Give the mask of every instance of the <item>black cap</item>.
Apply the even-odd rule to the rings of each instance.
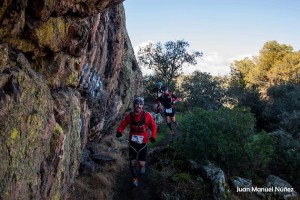
[[[140,103],[138,104],[144,105],[144,98],[138,96],[138,98],[137,96],[134,100],[134,104]]]

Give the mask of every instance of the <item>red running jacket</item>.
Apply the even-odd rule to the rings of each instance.
[[[143,110],[143,111],[141,111],[139,115],[135,115],[137,114],[133,113],[134,120],[137,122],[140,122],[143,116],[144,111],[145,112],[145,122],[146,130],[142,132],[138,133],[139,132],[134,132],[133,128],[131,127],[129,135],[129,141],[138,143],[140,144],[149,142],[149,137],[148,128],[151,129],[153,138],[156,139],[157,131],[157,127],[155,122],[153,118],[150,113]],[[132,125],[131,122],[131,113],[129,113],[120,124],[118,128],[117,127],[117,132],[118,132],[122,133],[126,127],[130,124]]]

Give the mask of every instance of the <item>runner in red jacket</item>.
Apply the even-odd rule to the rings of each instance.
[[[133,179],[133,185],[138,187],[137,173],[136,169],[137,161],[139,161],[140,173],[145,173],[145,167],[147,155],[147,144],[150,140],[153,144],[155,142],[157,131],[157,127],[155,122],[153,118],[150,113],[143,110],[144,99],[140,97],[136,97],[134,101],[134,111],[128,114],[120,124],[117,129],[117,133],[116,137],[121,137],[124,130],[130,124],[129,143],[129,151],[130,165],[130,169]],[[151,130],[152,134],[149,139],[149,129]]]

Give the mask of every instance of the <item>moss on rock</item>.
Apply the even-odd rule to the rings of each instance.
[[[7,142],[8,147],[9,146],[13,145],[13,144],[17,137],[20,137],[20,133],[15,127],[10,134],[10,138]]]
[[[56,122],[54,132],[57,134],[62,134],[63,132],[63,130],[61,126],[57,123]]]
[[[0,59],[0,70],[7,64],[8,58],[8,52],[7,45],[1,44],[0,45],[0,56],[1,54]]]
[[[33,52],[37,47],[38,49],[37,45],[30,40],[20,38],[16,37],[14,38],[9,38],[5,40],[8,44],[16,49],[17,49],[25,53]]]
[[[25,58],[19,55],[16,62],[17,66],[12,66],[5,70],[10,73],[11,85],[8,87],[16,88],[13,94],[7,93],[12,96],[7,103],[5,119],[0,119],[1,135],[4,140],[1,140],[1,146],[7,146],[7,157],[3,157],[0,163],[1,167],[7,169],[4,173],[4,178],[0,181],[3,183],[0,188],[0,193],[10,195],[14,192],[21,195],[25,192],[28,196],[32,195],[29,190],[34,191],[40,186],[38,174],[44,155],[48,153],[49,140],[42,138],[44,134],[50,134],[44,131],[50,129],[48,120],[52,112],[50,89],[44,84],[28,66],[28,61],[24,60]],[[23,184],[12,188],[11,186],[17,182],[18,182]]]
[[[63,18],[59,17],[56,18],[52,17],[47,21],[40,26],[35,29],[34,28],[33,34],[38,43],[41,48],[48,48],[52,50],[53,52],[57,52],[62,49],[63,45],[63,44],[67,38],[66,38],[69,26],[70,25],[66,23]]]
[[[67,86],[77,86],[78,84],[78,72],[74,69],[71,73],[69,77],[67,78],[66,83]]]

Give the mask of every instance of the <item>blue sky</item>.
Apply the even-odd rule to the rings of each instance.
[[[125,0],[124,4],[125,8],[127,30],[133,46],[135,49],[143,43],[150,41],[155,42],[153,43],[179,40],[183,39],[191,44],[189,50],[196,50],[204,53],[203,59],[199,60],[197,66],[190,66],[183,71],[188,74],[197,69],[216,75],[225,75],[229,73],[229,69],[230,63],[234,60],[243,58],[247,56],[257,55],[265,42],[275,40],[281,44],[291,45],[297,52],[300,48],[300,0],[184,0]],[[144,75],[150,72],[143,69]]]

